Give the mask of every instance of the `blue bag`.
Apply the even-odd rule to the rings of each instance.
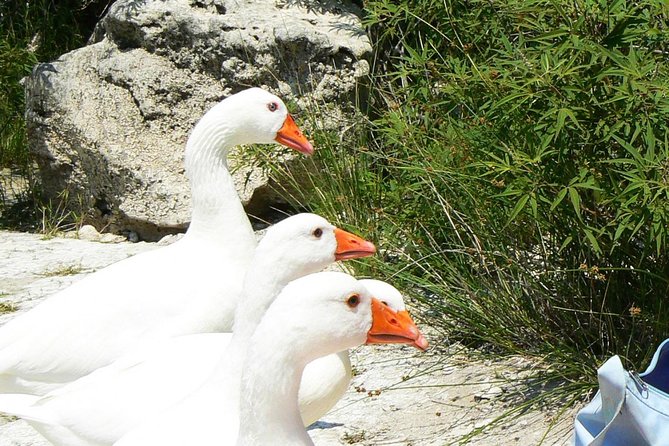
[[[614,356],[605,362],[598,370],[599,391],[590,403],[576,415],[574,436],[575,446],[669,446],[669,338],[658,348],[648,369],[642,374],[625,370],[618,356]]]

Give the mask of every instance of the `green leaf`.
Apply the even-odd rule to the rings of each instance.
[[[646,161],[653,161],[655,158],[655,147],[656,141],[654,133],[650,121],[646,121],[646,132],[645,138],[646,148]]]
[[[530,197],[529,195],[523,195],[519,200],[514,207],[507,222],[507,225],[511,223],[518,215],[524,208]]]
[[[534,194],[531,194],[529,202],[532,210],[532,215],[535,219],[538,218],[538,207],[537,200]]]
[[[551,205],[550,208],[551,211],[555,210],[555,209],[563,200],[567,194],[568,190],[569,189],[565,187],[559,191],[555,199]]]
[[[584,233],[589,241],[593,248],[596,253],[601,254],[602,252],[598,242],[591,230],[586,228],[585,230],[584,228]]]
[[[561,245],[559,249],[559,252],[561,252],[572,242],[573,238],[572,236],[567,236]]]
[[[623,223],[619,224],[617,228],[616,229],[613,240],[616,241],[619,239],[626,230],[630,229],[627,223],[627,220]]]
[[[580,220],[581,216],[581,203],[580,196],[577,190],[578,189],[576,189],[572,187],[567,187],[568,191],[571,202],[574,209]]]
[[[635,160],[635,161],[643,163],[644,159],[640,154],[638,150],[626,141],[616,135],[612,135],[613,139],[614,139],[628,152],[632,155]]]

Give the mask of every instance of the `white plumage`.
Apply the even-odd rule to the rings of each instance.
[[[172,245],[134,256],[94,273],[51,297],[37,307],[0,328],[0,393],[21,392],[42,394],[109,364],[133,347],[148,346],[166,338],[182,334],[230,330],[242,280],[256,244],[254,235],[227,169],[226,156],[230,147],[240,144],[280,142],[303,152],[311,153],[313,148],[299,131],[279,98],[258,88],[253,88],[229,97],[211,109],[197,124],[187,142],[185,163],[192,190],[192,220],[185,237]]]
[[[242,371],[238,404],[226,398],[208,396],[208,392],[199,392],[177,411],[169,411],[123,437],[115,446],[137,446],[151,444],[166,446],[193,444],[200,446],[229,445],[313,445],[305,430],[298,407],[298,390],[304,366],[317,358],[367,342],[381,342],[385,339],[423,346],[422,336],[414,324],[397,318],[395,312],[374,299],[363,285],[345,273],[316,273],[296,280],[286,286],[270,307],[251,338]]]
[[[56,445],[69,446],[111,444],[135,426],[150,419],[152,415],[173,406],[184,398],[202,391],[203,386],[214,389],[217,395],[228,393],[227,399],[236,401],[242,364],[250,338],[267,308],[282,288],[293,279],[321,269],[338,259],[372,255],[375,250],[374,245],[333,226],[324,219],[314,214],[300,214],[286,219],[270,228],[256,250],[245,280],[242,299],[236,311],[234,337],[229,333],[206,333],[175,337],[125,355],[110,365],[40,398],[34,396],[33,401],[11,395],[0,395],[0,410],[24,417],[40,432]],[[206,397],[213,396],[207,391]]]

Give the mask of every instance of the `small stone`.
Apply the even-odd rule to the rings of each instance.
[[[127,235],[127,238],[129,242],[135,243],[139,242],[139,236],[137,232],[133,231],[129,231]]]
[[[94,226],[90,225],[84,225],[77,231],[79,239],[83,240],[94,241],[99,241],[101,236]]]
[[[505,392],[504,391],[501,387],[495,386],[496,387],[492,387],[486,392],[489,396],[493,397],[497,397],[503,394]]]
[[[125,236],[114,234],[109,233],[105,233],[100,236],[99,242],[104,243],[118,243],[123,242],[127,240]]]
[[[485,419],[483,420],[477,421],[474,425],[475,429],[479,429],[483,428],[494,421],[491,419]]]
[[[500,387],[495,386],[488,389],[482,392],[480,392],[474,395],[474,401],[491,400],[496,398],[503,394],[504,390]]]
[[[180,234],[170,234],[166,235],[159,240],[156,244],[160,246],[166,246],[171,244],[181,239],[185,235],[182,233],[178,233]]]

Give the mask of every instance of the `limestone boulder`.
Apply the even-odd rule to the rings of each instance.
[[[189,188],[183,169],[183,154],[188,133],[205,111],[228,95],[251,86],[261,86],[282,97],[307,135],[315,126],[336,130],[347,127],[368,73],[371,46],[360,22],[360,12],[353,3],[335,1],[281,0],[119,0],[112,4],[87,46],[71,52],[50,63],[38,65],[26,82],[27,120],[30,147],[39,165],[45,197],[86,216],[86,221],[100,230],[138,233],[142,239],[158,239],[167,233],[185,230],[190,216]],[[248,165],[236,166],[233,157],[232,166],[243,203],[266,203],[268,199],[257,196],[266,189],[267,174]],[[319,114],[305,112],[317,106]],[[262,150],[277,150],[270,146],[261,146]]]

